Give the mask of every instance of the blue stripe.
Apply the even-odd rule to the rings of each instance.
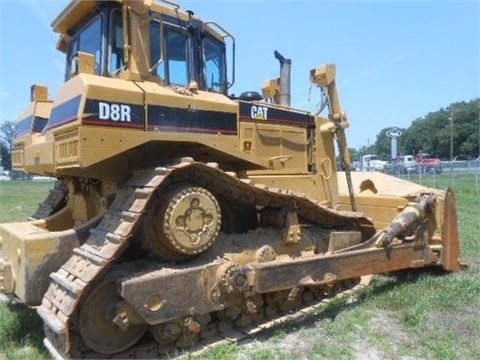
[[[26,134],[31,132],[33,120],[34,119],[33,115],[28,116],[28,117],[21,120],[17,123],[16,130],[16,137],[18,137]]]
[[[52,111],[50,119],[44,131],[46,131],[55,127],[77,120],[77,116],[82,95],[78,95],[78,96],[66,102],[54,107]]]

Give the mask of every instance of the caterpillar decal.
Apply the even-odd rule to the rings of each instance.
[[[245,121],[268,121],[272,123],[287,124],[306,126],[314,126],[314,118],[312,115],[302,112],[292,112],[291,110],[283,109],[263,103],[263,104],[240,101],[240,120]]]

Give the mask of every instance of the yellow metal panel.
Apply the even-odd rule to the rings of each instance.
[[[92,1],[74,0],[62,11],[52,23],[51,25],[54,31],[59,33],[64,34],[72,27],[77,25],[80,21],[98,5],[97,1]]]
[[[25,147],[25,167],[28,171],[30,173],[49,175],[54,174],[54,162],[53,140],[46,141],[45,136],[37,137],[38,141],[35,143]]]
[[[279,175],[275,176],[271,175],[251,175],[248,177],[256,183],[265,185],[269,187],[285,189],[305,194],[309,198],[321,201],[325,199],[325,195],[319,194],[319,189],[316,185],[315,176],[311,175],[303,175],[295,176],[289,175],[283,176]]]
[[[54,101],[37,101],[35,107],[35,115],[44,118],[49,118],[51,113],[53,102]]]
[[[240,122],[240,135],[243,146],[245,146],[245,142],[251,142],[250,152],[259,157],[265,158],[269,160],[270,170],[281,170],[285,172],[301,174],[307,172],[308,165],[307,160],[307,130],[304,128],[271,124],[267,123],[263,124],[244,122]],[[259,175],[266,170],[255,172],[254,170],[251,174]]]
[[[360,186],[364,181],[371,180],[374,185],[378,195],[381,195],[397,197],[404,197],[413,196],[420,191],[431,190],[424,186],[414,183],[389,175],[379,172],[354,172],[351,173],[354,191],[356,194],[360,193]],[[345,173],[339,171],[339,185],[340,193],[348,193],[348,191],[345,179]]]
[[[28,295],[29,287],[33,284],[29,283],[29,279],[39,268],[43,262],[47,254],[55,254],[59,243],[59,239],[55,237],[53,233],[46,231],[35,226],[31,223],[22,222],[18,223],[0,224],[0,235],[2,239],[2,251],[1,256],[10,260],[12,264],[15,287],[15,294],[23,301],[28,301]]]
[[[238,103],[221,94],[210,92],[201,91],[191,92],[184,88],[183,87],[181,92],[180,90],[175,91],[175,88],[162,86],[161,84],[153,82],[138,82],[137,84],[145,93],[145,100],[147,104],[151,104],[182,108],[194,110],[196,109],[203,110],[210,110],[234,113],[238,114]]]

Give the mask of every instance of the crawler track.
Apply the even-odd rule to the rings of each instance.
[[[46,337],[45,342],[51,353],[59,358],[105,358],[105,355],[92,352],[85,346],[78,333],[78,312],[83,299],[92,288],[94,283],[113,267],[119,257],[129,245],[138,225],[150,202],[155,200],[154,193],[161,193],[162,189],[172,183],[190,180],[209,189],[213,189],[225,199],[233,201],[237,203],[281,208],[287,206],[295,209],[299,217],[309,222],[319,224],[327,228],[352,227],[361,231],[365,239],[371,237],[375,230],[371,222],[359,213],[341,212],[325,208],[315,201],[307,199],[304,195],[283,190],[269,188],[236,178],[234,174],[221,171],[216,164],[197,163],[190,159],[183,159],[180,163],[171,166],[136,172],[132,178],[118,190],[117,196],[96,228],[91,230],[91,235],[84,244],[74,250],[70,259],[55,273],[51,274],[51,283],[38,310],[44,322]],[[254,334],[277,323],[293,318],[302,316],[322,306],[322,299],[314,300],[313,295],[304,299],[305,304],[297,304],[300,311],[257,319],[254,325],[250,325],[239,331],[227,326],[221,320],[213,322],[199,335],[200,343],[207,347],[219,342],[233,342]],[[112,356],[119,358],[140,358],[157,357],[169,351],[175,351],[174,348],[147,341]],[[358,286],[349,290],[354,291]]]
[[[230,323],[223,323],[216,326],[215,331],[204,335],[200,335],[198,342],[188,354],[200,354],[220,345],[226,345],[239,342],[245,339],[253,337],[268,329],[289,321],[301,321],[307,316],[312,314],[325,308],[332,300],[347,297],[352,297],[359,291],[368,286],[373,276],[364,276],[355,285],[342,282],[336,284],[335,292],[330,295],[322,299],[314,299],[304,300],[298,309],[279,314],[276,316],[262,317],[255,322],[244,327],[238,327],[234,326]],[[156,348],[158,357],[163,357],[167,358],[162,351]],[[131,354],[124,354],[128,356]]]
[[[38,204],[38,207],[34,214],[28,220],[44,219],[53,214],[62,208],[64,204],[68,189],[68,182],[65,180],[57,180],[55,184],[54,188],[49,190],[49,194],[43,202]]]

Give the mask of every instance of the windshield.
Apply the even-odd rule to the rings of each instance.
[[[150,57],[150,73],[163,79],[165,84],[188,86],[192,80],[196,81],[201,90],[219,93],[226,93],[227,87],[225,44],[207,33],[192,36],[192,32],[181,26],[175,25],[161,19],[153,18],[149,23]]]
[[[67,73],[66,75],[67,79],[71,77],[75,71],[74,66],[75,59],[79,51],[94,55],[95,61],[95,66],[94,73],[99,76],[101,72],[102,56],[102,23],[103,15],[98,15],[93,19],[80,31],[73,36],[73,40],[70,44],[67,59]]]

